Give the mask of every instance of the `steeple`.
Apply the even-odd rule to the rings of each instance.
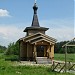
[[[35,0],[33,8],[34,11],[32,23],[30,27],[26,27],[24,31],[25,33],[26,31],[26,36],[32,35],[38,33],[39,32],[45,34],[45,31],[49,30],[47,29],[49,28],[41,27],[40,27],[38,19],[37,12],[38,6],[37,8],[36,0]]]
[[[32,25],[30,26],[35,27],[40,27],[38,20],[37,11],[38,8],[36,4],[36,0],[33,7],[34,12],[33,16]]]

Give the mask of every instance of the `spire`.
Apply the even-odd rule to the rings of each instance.
[[[35,27],[40,27],[39,24],[38,20],[37,11],[38,8],[36,4],[36,0],[35,1],[33,8],[34,12],[32,23],[32,25],[30,26]]]

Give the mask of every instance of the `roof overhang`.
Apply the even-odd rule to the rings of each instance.
[[[24,31],[25,32],[27,32],[29,30],[37,30],[46,31],[50,28],[40,27],[26,27]]]
[[[33,35],[30,35],[26,37],[21,38],[20,40],[23,40],[25,42],[30,42],[32,44],[42,41],[49,42],[47,43],[55,44],[57,40],[44,34],[40,33],[37,33]]]

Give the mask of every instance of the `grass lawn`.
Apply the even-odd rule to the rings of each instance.
[[[57,60],[65,61],[65,54],[55,54],[54,59]],[[75,62],[75,54],[67,54],[67,61],[74,62]]]
[[[50,68],[46,67],[37,66],[39,67],[35,66],[11,66],[7,67],[1,67],[0,70],[0,75],[75,75],[73,74],[68,74],[70,73],[64,74],[66,73],[61,73],[51,72]]]
[[[64,74],[66,73],[62,73],[52,72],[50,68],[51,67],[41,66],[12,66],[12,63],[14,62],[9,61],[5,61],[4,56],[5,55],[0,54],[0,75],[75,75],[73,74],[68,73]]]

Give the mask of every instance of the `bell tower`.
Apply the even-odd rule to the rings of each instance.
[[[26,27],[24,31],[25,33],[26,31],[26,36],[32,35],[40,32],[41,33],[45,34],[45,30],[46,31],[50,28],[41,27],[38,20],[37,11],[38,7],[36,3],[36,0],[35,0],[33,8],[33,12],[34,11],[32,23],[30,27]]]

